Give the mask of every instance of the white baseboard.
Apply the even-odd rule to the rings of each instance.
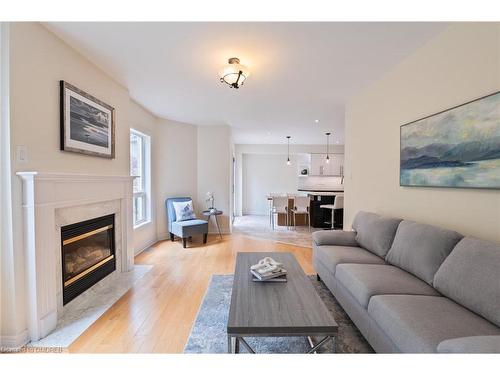
[[[160,241],[158,240],[160,239],[156,238],[155,239],[151,241],[145,246],[138,250],[134,252],[134,256],[136,256],[143,252],[145,250],[149,248],[153,245]]]
[[[166,240],[170,240],[170,237],[168,233],[167,235],[163,235],[158,237],[157,242]],[[213,235],[217,235],[219,234],[218,231],[209,231],[208,234]],[[232,234],[232,232],[226,231],[222,231],[220,232],[224,235]]]
[[[29,339],[28,330],[26,329],[20,333],[16,335],[0,335],[0,352],[7,352],[11,349],[16,349],[22,347],[27,344],[30,340]]]
[[[162,241],[169,240],[170,238],[168,234],[163,234],[165,235],[158,236],[157,241],[157,242]]]
[[[217,235],[220,233],[217,231],[209,231],[208,234],[213,235]],[[221,230],[221,232],[223,235],[230,234],[232,233],[229,231],[227,231]]]

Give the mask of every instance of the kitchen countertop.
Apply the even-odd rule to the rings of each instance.
[[[335,195],[339,195],[344,193],[344,190],[310,190],[300,189],[298,190],[302,192],[306,192],[310,195],[318,195],[327,196],[331,195],[331,196]]]

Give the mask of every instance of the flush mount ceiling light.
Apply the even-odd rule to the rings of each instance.
[[[286,164],[289,165],[291,165],[290,156],[289,148],[290,144],[290,140],[291,136],[287,136],[286,139],[287,137],[287,160]]]
[[[326,163],[329,163],[330,162],[329,153],[329,137],[331,134],[332,133],[329,132],[325,133],[327,137],[327,148],[326,152],[327,150],[326,157]]]
[[[235,57],[228,59],[228,64],[221,70],[220,75],[220,81],[228,85],[233,88],[237,89],[242,86],[244,82],[249,75],[249,71],[247,67],[241,64],[239,59]]]

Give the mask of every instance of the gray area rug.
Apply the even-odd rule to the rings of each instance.
[[[228,316],[232,289],[233,275],[213,275],[184,350],[184,353],[227,353],[227,344],[226,327]],[[334,317],[339,327],[336,348],[336,353],[374,353],[372,349],[325,285],[321,282],[317,281],[315,276],[309,276],[313,285],[321,298]],[[305,353],[309,349],[309,345],[305,337],[293,337],[271,338],[257,337],[259,338],[248,338],[247,341],[257,353]],[[332,353],[332,345],[329,341],[319,352]],[[245,348],[240,345],[240,353],[246,353]],[[313,342],[318,342],[322,337],[313,338]]]

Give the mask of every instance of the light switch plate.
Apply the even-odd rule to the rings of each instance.
[[[17,145],[16,148],[16,158],[18,163],[23,164],[28,162],[28,149],[26,145]]]

